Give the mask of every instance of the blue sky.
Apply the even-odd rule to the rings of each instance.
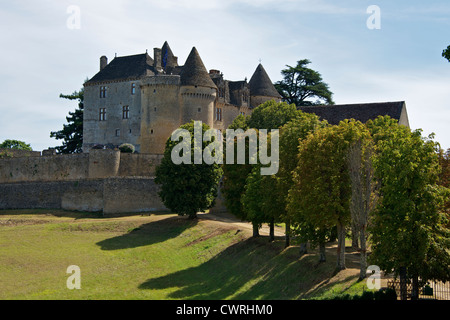
[[[307,58],[312,61],[310,67],[320,72],[333,93],[335,103],[358,103],[406,100],[410,124],[413,129],[422,128],[425,136],[433,131],[444,149],[450,148],[450,63],[440,56],[443,50],[450,44],[450,1],[440,1],[282,0],[129,0],[111,1],[18,0],[0,3],[0,39],[1,45],[0,74],[0,140],[15,139],[26,141],[37,151],[62,143],[49,137],[50,131],[61,130],[67,114],[75,109],[75,103],[59,98],[60,93],[68,94],[80,89],[84,80],[95,75],[99,67],[99,57],[104,54],[112,61],[115,54],[119,56],[144,53],[147,49],[152,56],[153,47],[160,47],[167,39],[180,64],[184,63],[192,47],[196,47],[208,69],[219,69],[228,80],[250,79],[260,60],[273,81],[281,80],[280,71],[287,65],[295,65],[296,61]],[[371,5],[377,5],[381,11],[381,29],[370,30],[365,23],[370,16],[366,9]],[[80,9],[80,29],[68,29],[67,22],[71,15],[66,10],[73,5]]]

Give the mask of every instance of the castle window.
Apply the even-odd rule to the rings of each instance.
[[[120,137],[120,129],[116,129],[115,131],[115,135],[116,137]]]
[[[198,108],[198,112],[201,112],[201,108]]]
[[[106,108],[100,108],[99,111],[99,121],[106,121]]]
[[[216,121],[222,121],[222,108],[216,108]]]
[[[123,119],[129,119],[129,106],[123,106]]]
[[[131,86],[131,93],[133,96],[136,92],[136,83],[132,83]]]
[[[245,112],[240,112],[240,115],[245,116]]]
[[[106,98],[107,92],[107,87],[105,86],[101,86],[100,89],[100,98]]]

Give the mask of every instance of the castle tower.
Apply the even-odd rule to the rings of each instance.
[[[155,75],[147,77],[141,81],[141,133],[140,137],[141,153],[147,153],[160,154],[164,153],[166,140],[171,136],[172,132],[178,128],[181,122],[180,101],[180,75],[171,75],[171,72],[167,72],[168,69],[178,67],[177,58],[173,54],[167,42],[165,42],[161,49],[157,48],[154,49],[154,67],[157,72]]]
[[[180,74],[180,82],[181,86],[180,90],[182,109],[182,124],[190,122],[192,120],[199,120],[206,124],[212,128],[214,124],[214,104],[217,94],[217,89],[202,61],[195,47],[193,47]]]
[[[265,102],[273,99],[277,102],[280,102],[282,97],[278,92],[272,83],[267,73],[261,64],[259,64],[251,78],[249,83],[250,91],[250,105],[254,108]]]
[[[178,59],[173,53],[167,41],[165,41],[161,49],[161,57],[162,67],[166,72],[166,73],[170,74],[171,69],[178,66]]]
[[[141,153],[164,154],[166,140],[171,136],[172,132],[180,126],[181,119],[179,95],[180,83],[180,76],[176,75],[156,75],[142,79],[141,86],[141,127],[140,142]]]

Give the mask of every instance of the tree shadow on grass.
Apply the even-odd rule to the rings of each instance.
[[[101,248],[103,250],[114,250],[132,248],[150,245],[157,243],[163,242],[178,236],[186,230],[195,226],[199,222],[196,220],[191,220],[186,217],[172,216],[171,217],[164,219],[141,225],[140,227],[136,228],[125,234],[111,238],[103,240],[97,243]]]
[[[92,212],[72,211],[60,209],[7,209],[5,210],[0,210],[0,216],[4,215],[13,216],[17,216],[30,215],[55,217],[72,218],[76,220],[83,219],[100,219],[104,217],[102,212]]]
[[[157,278],[149,279],[140,285],[138,289],[147,290],[165,290],[170,288],[174,289],[167,297],[173,299],[213,299],[217,300],[230,299],[252,300],[257,299],[271,300],[280,299],[286,300],[299,298],[301,294],[311,289],[318,284],[332,277],[336,261],[332,259],[325,263],[318,263],[318,256],[314,254],[309,254],[299,258],[297,246],[284,249],[284,240],[268,243],[266,238],[250,238],[237,243],[229,247],[208,261],[196,267],[190,268]]]

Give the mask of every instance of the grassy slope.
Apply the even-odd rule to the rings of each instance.
[[[59,211],[25,210],[19,211],[0,211],[0,299],[294,299],[327,298],[344,290],[348,293],[362,292],[363,283],[355,284],[358,272],[355,262],[349,261],[350,268],[334,276],[335,256],[333,247],[328,249],[328,263],[318,264],[315,252],[298,258],[298,247],[293,246],[285,249],[282,238],[269,244],[266,237],[253,239],[249,230],[238,230],[236,226],[217,221],[205,220],[192,221],[173,215],[130,216],[108,219],[93,215]],[[66,270],[69,265],[78,265],[81,270],[81,290],[69,290],[66,286],[67,275]],[[355,259],[355,255],[348,255],[349,260]]]

